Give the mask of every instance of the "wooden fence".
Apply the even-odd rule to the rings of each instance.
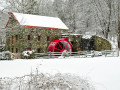
[[[106,50],[102,51],[85,51],[71,52],[67,52],[70,54],[66,55],[62,55],[64,54],[61,52],[55,52],[41,53],[35,53],[35,58],[57,58],[62,56],[65,57],[73,57],[82,58],[95,57],[119,57],[120,55],[119,56],[120,52],[119,54],[120,51],[118,50]]]
[[[102,51],[84,51],[72,52],[68,52],[65,54],[61,52],[55,52],[41,53],[35,53],[34,57],[35,59],[44,58],[48,58],[46,59],[53,58],[57,58],[62,57],[63,58],[67,57],[82,58],[97,57],[119,57],[120,55],[120,50],[106,50]],[[8,57],[9,55],[2,52],[0,52],[0,60],[4,59],[8,59]],[[18,55],[17,54],[13,55],[14,57],[14,58],[18,59],[16,58],[20,58],[20,54]]]

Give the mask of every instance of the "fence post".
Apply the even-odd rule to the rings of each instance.
[[[91,55],[92,59],[95,55],[95,51],[93,49],[92,53],[92,57]]]
[[[49,53],[50,59],[52,57],[51,52],[50,50]]]
[[[85,51],[85,57],[87,57],[87,51]]]
[[[119,47],[117,51],[118,51],[118,58],[119,56]]]
[[[78,55],[80,59],[80,51],[78,51]]]
[[[114,50],[112,50],[113,54],[112,52],[114,58],[115,54],[114,56]]]
[[[107,51],[105,50],[104,49],[105,57],[107,57]]]

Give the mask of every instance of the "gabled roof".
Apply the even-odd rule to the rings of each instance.
[[[13,16],[21,26],[28,27],[43,28],[53,29],[68,30],[69,29],[59,18],[55,17],[42,16],[36,15],[25,14],[21,13],[9,12],[9,14]]]

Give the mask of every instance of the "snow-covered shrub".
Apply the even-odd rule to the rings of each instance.
[[[0,90],[95,90],[95,88],[90,84],[88,80],[85,80],[79,77],[80,76],[76,76],[69,74],[61,74],[59,73],[55,75],[45,74],[42,73],[38,74],[32,74],[21,77],[17,77],[14,79],[0,79]]]
[[[34,52],[36,51],[33,50],[31,51],[23,51],[22,54],[22,58],[26,59],[30,59],[34,58]]]
[[[100,56],[104,55],[103,54],[102,51],[93,51],[92,49],[91,53],[91,57]]]
[[[95,51],[94,54],[95,52],[95,56],[102,56],[103,55],[102,51]]]
[[[3,51],[5,52],[1,52],[1,54],[0,59],[5,60],[9,60],[13,59],[13,54],[9,51]]]
[[[67,50],[64,50],[59,58],[62,58],[69,57],[69,52],[68,54]]]

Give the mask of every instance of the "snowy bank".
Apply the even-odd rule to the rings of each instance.
[[[88,80],[85,80],[81,78],[78,76],[73,75],[69,74],[59,74],[61,73],[53,75],[41,73],[40,74],[36,73],[37,74],[30,73],[32,74],[21,76],[23,77],[17,77],[13,79],[11,78],[0,78],[0,90],[95,90],[94,86],[92,85],[91,84]]]
[[[69,73],[73,74],[78,75],[83,78],[87,79],[92,82],[96,89],[97,90],[120,90],[120,84],[119,86],[120,80],[120,57],[109,57],[105,58],[105,57],[97,57],[93,58],[77,58],[59,59],[46,59],[28,60],[23,60],[5,61],[0,61],[0,77],[11,77],[22,76],[30,73],[36,71],[36,68],[38,68],[39,72],[45,73],[49,73],[55,75],[57,73]]]

